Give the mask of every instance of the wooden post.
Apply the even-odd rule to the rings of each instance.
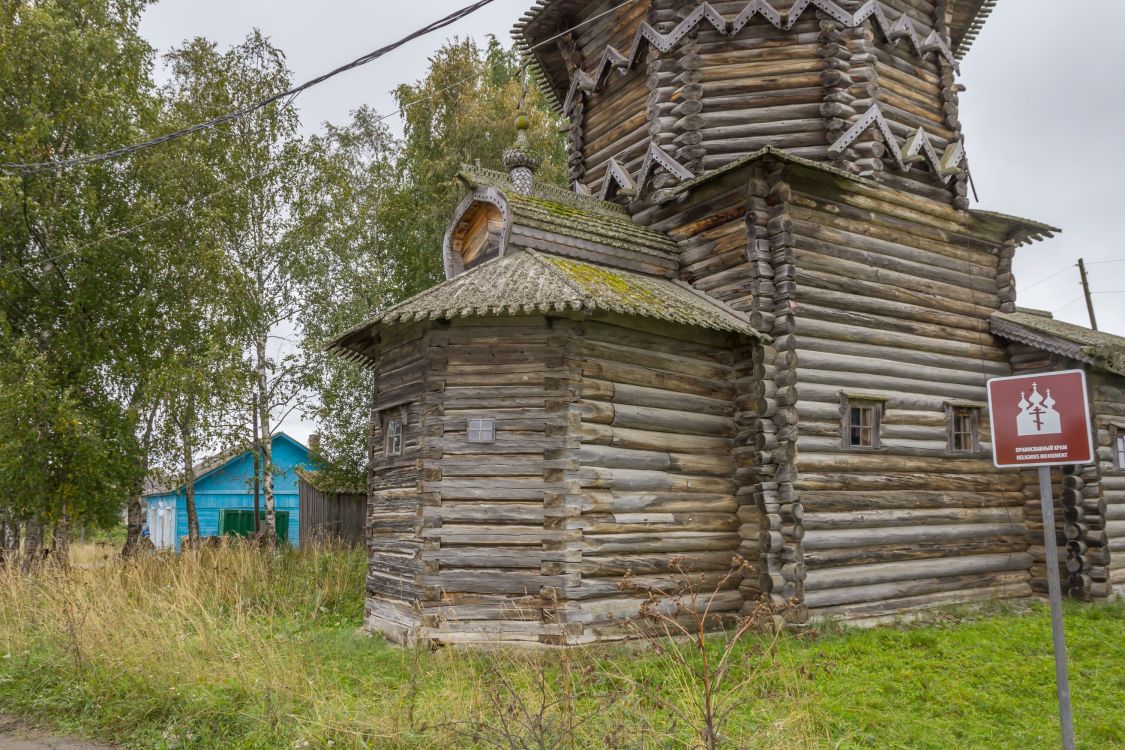
[[[1039,480],[1042,508],[1045,552],[1049,595],[1059,711],[1064,750],[1075,750],[1075,737],[1072,715],[1062,605],[1062,598],[1054,515],[1051,467],[1045,466],[1039,468]]]
[[[1091,328],[1096,331],[1098,330],[1094,307],[1086,269],[1084,259],[1080,258],[1078,262],[1083,290],[1090,320]]]

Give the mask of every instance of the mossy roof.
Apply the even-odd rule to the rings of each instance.
[[[1125,377],[1125,337],[1115,335],[1054,319],[1050,313],[1019,308],[1016,312],[993,314],[991,318],[992,332],[998,336],[1070,358]]]
[[[750,324],[746,316],[680,281],[650,276],[529,250],[519,251],[488,261],[390,308],[336,339],[330,347],[366,357],[372,334],[386,326],[420,321],[472,317],[564,313],[612,313],[755,337],[762,337]]]
[[[678,246],[671,239],[662,233],[635,224],[621,206],[589,196],[576,194],[564,188],[544,183],[536,183],[531,195],[524,195],[515,190],[506,174],[478,167],[463,167],[459,177],[470,187],[491,187],[500,190],[508,202],[513,215],[513,223],[626,250],[648,254],[667,260],[675,260]]]

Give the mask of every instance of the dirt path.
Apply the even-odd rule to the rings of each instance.
[[[50,734],[31,727],[24,723],[12,717],[0,715],[0,750],[113,750],[110,746],[93,744],[85,741],[62,737]]]

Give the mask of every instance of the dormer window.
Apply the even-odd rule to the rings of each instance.
[[[499,256],[504,228],[504,218],[501,209],[493,203],[481,200],[475,200],[466,208],[453,228],[449,238],[451,257],[454,275]]]

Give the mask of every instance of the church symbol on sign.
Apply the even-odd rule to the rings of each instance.
[[[1051,396],[1051,390],[1047,389],[1045,397],[1038,392],[1037,383],[1033,383],[1033,390],[1029,399],[1025,392],[1021,392],[1021,398],[1019,404],[1020,412],[1017,418],[1017,431],[1019,436],[1028,436],[1058,434],[1062,432],[1060,413],[1054,409],[1056,402]]]

